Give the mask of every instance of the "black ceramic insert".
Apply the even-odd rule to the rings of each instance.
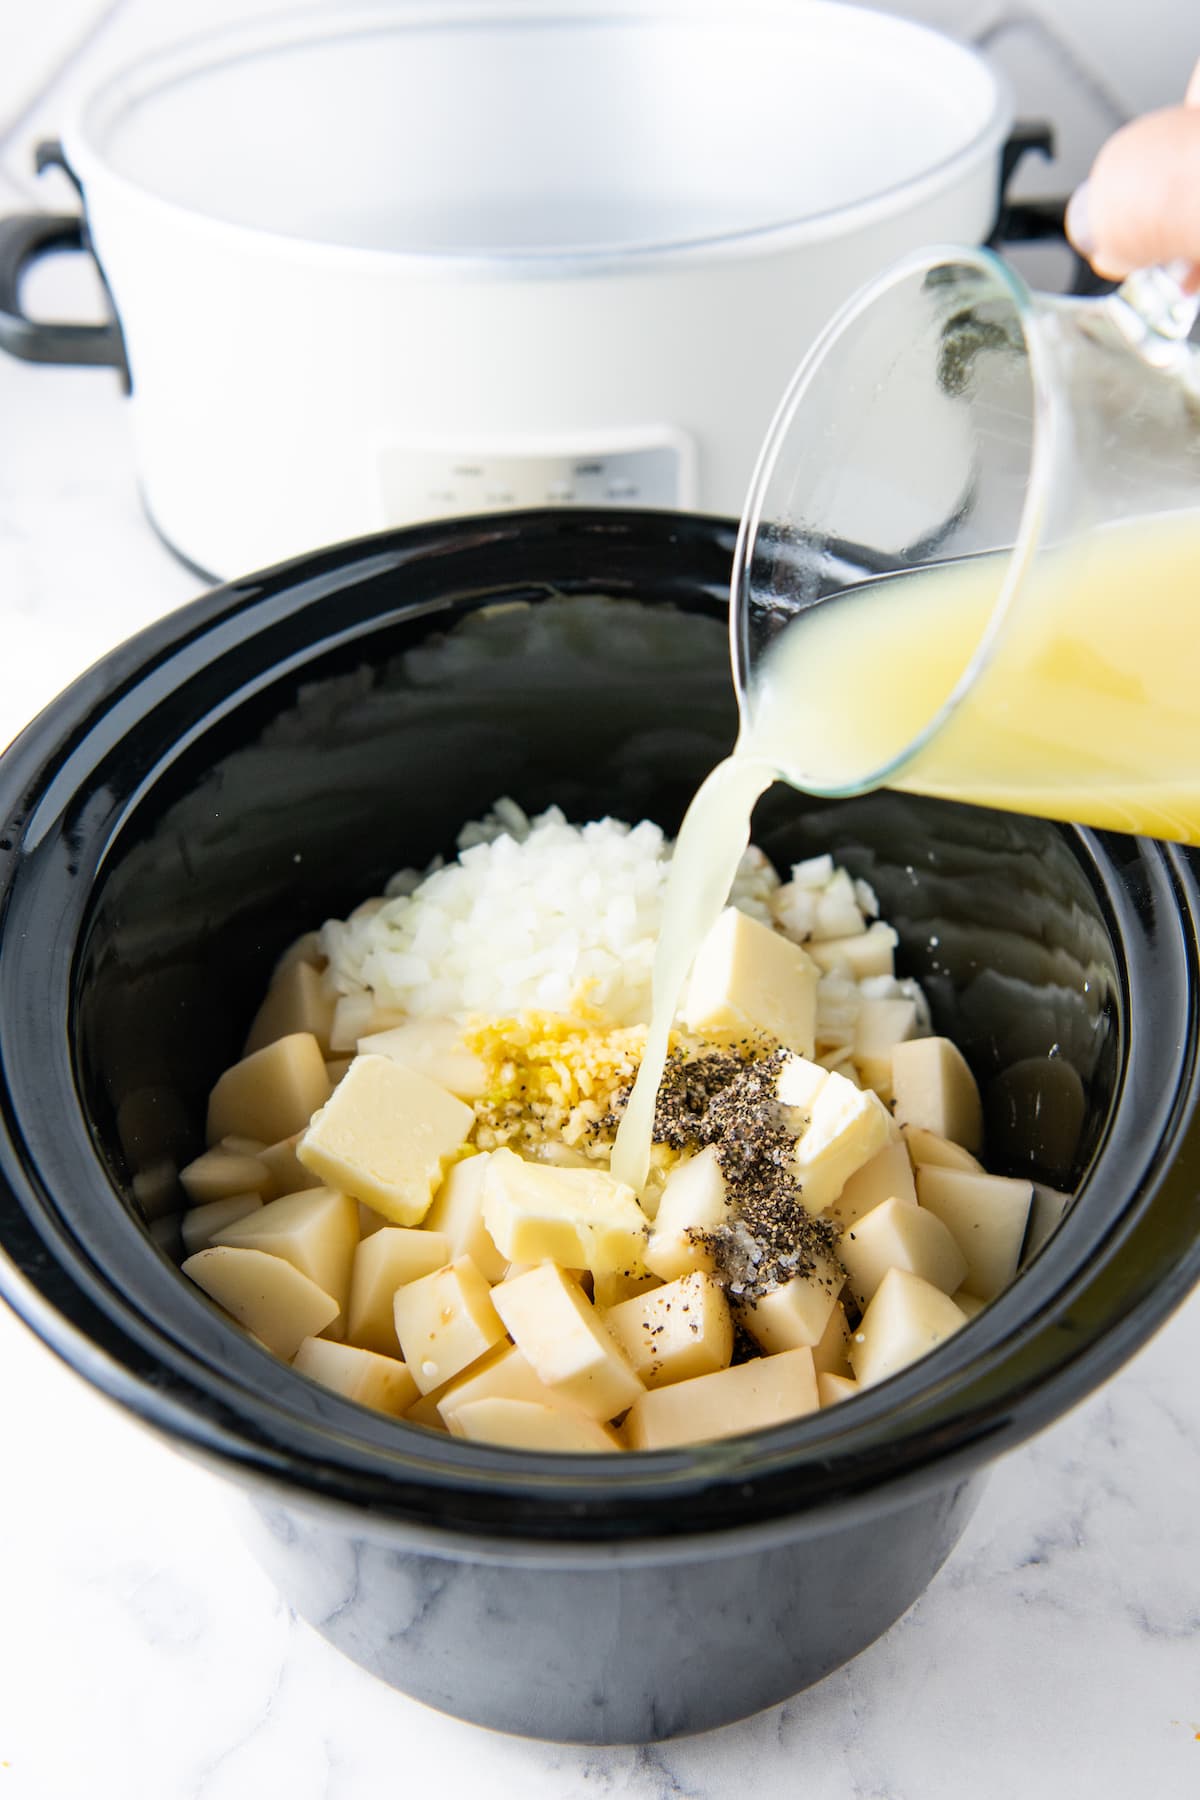
[[[437,1706],[508,1729],[583,1740],[645,1739],[722,1722],[800,1689],[871,1641],[914,1599],[958,1539],[985,1461],[1049,1421],[1118,1366],[1190,1288],[1198,1272],[1195,1023],[1198,893],[1192,857],[1152,844],[888,794],[824,807],[777,788],[759,810],[755,836],[781,865],[826,847],[872,882],[943,1028],[967,1050],[989,1100],[989,1162],[1080,1196],[1007,1295],[920,1365],[833,1413],[695,1450],[610,1458],[535,1456],[460,1442],[370,1414],[292,1374],[238,1333],[153,1244],[131,1192],[136,1169],[198,1148],[206,1089],[238,1048],[275,956],[295,934],[377,890],[393,869],[451,851],[457,827],[507,792],[532,811],[556,802],[573,818],[651,815],[669,829],[735,730],[724,616],[734,528],[719,520],[608,512],[521,514],[423,527],[340,547],[213,593],[142,634],[69,689],[0,762],[0,1289],[45,1340],[98,1386],[247,1489],[260,1553],[297,1609],[365,1665]]]

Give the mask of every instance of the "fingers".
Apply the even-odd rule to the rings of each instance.
[[[1072,200],[1066,227],[1073,243],[1101,275],[1117,280],[1137,268],[1179,259],[1200,264],[1200,103],[1151,113],[1128,124],[1104,145],[1084,186]],[[1200,97],[1200,67],[1188,90]]]

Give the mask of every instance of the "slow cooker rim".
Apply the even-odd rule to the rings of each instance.
[[[197,68],[222,44],[262,37],[280,47],[335,29],[345,34],[404,19],[393,10],[366,5],[340,15],[310,9],[214,27],[146,54],[108,74],[63,129],[69,162],[85,193],[91,181],[101,181],[127,201],[242,245],[295,256],[314,256],[352,268],[400,267],[412,273],[538,278],[650,272],[694,264],[754,257],[852,231],[889,215],[907,200],[932,195],[994,151],[1012,127],[1013,101],[1005,77],[974,49],[917,20],[904,19],[868,6],[853,9],[866,18],[938,43],[970,62],[989,84],[990,106],[972,136],[920,173],[839,207],[763,225],[651,243],[494,251],[425,251],[349,245],[242,224],[162,196],[111,166],[101,140],[101,126],[127,95],[144,98],[146,78],[191,54]],[[549,17],[533,0],[508,0],[503,12],[465,0],[448,12],[410,7],[425,27],[436,28],[443,14],[465,21],[617,26],[655,15],[685,21],[698,15],[686,0],[653,0],[645,14],[598,11]],[[780,0],[753,0],[759,13],[791,17]],[[845,11],[839,0],[816,0],[822,11]],[[717,0],[707,0],[713,18],[723,16]]]
[[[182,652],[202,653],[205,639],[234,614],[243,627],[256,606],[269,614],[281,598],[310,592],[323,571],[337,584],[395,552],[401,559],[427,551],[444,559],[457,547],[481,537],[494,557],[501,542],[520,560],[533,533],[547,542],[599,532],[677,553],[681,538],[726,552],[734,541],[731,522],[668,514],[566,514],[556,511],[414,528],[338,547],[205,596],[114,652],[49,708],[5,757],[0,809],[29,820],[29,802],[44,801],[66,761],[82,768],[90,723],[108,712],[114,697],[154,670],[159,677]],[[693,1528],[728,1514],[733,1495],[740,1522],[796,1510],[796,1493],[780,1477],[782,1463],[808,1468],[803,1452],[815,1421],[684,1453],[660,1453],[608,1463],[601,1491],[581,1500],[599,1472],[588,1458],[511,1459],[511,1453],[469,1449],[469,1460],[430,1482],[429,1464],[444,1455],[444,1440],[432,1439],[399,1459],[416,1471],[427,1493],[482,1499],[469,1471],[482,1469],[525,1516],[498,1521],[498,1530],[518,1537],[530,1535],[530,1476],[567,1484],[552,1528],[558,1536],[595,1538],[647,1535],[645,1509],[656,1497],[659,1512],[706,1486],[706,1500]],[[828,1444],[815,1446],[832,1473],[823,1496],[807,1496],[806,1511],[847,1503],[851,1492],[944,1481],[1048,1421],[1124,1359],[1182,1297],[1200,1272],[1200,1247],[1192,1235],[1189,1254],[1171,1259],[1167,1276],[1098,1335],[1053,1358],[1035,1382],[1003,1384],[982,1410],[958,1409],[954,1441],[947,1441],[945,1417],[936,1420],[936,1445],[874,1426],[881,1415],[894,1421],[893,1403],[912,1387],[929,1396],[936,1362],[944,1371],[960,1360],[952,1343],[894,1382],[855,1402],[856,1419],[843,1420],[834,1435],[872,1449],[870,1470],[844,1470],[839,1482]],[[328,1442],[301,1455],[270,1444],[270,1435],[218,1418],[214,1375],[192,1354],[187,1378],[170,1394],[161,1380],[141,1379],[116,1313],[105,1316],[110,1345],[79,1333],[92,1305],[77,1280],[64,1291],[65,1263],[41,1267],[42,1283],[0,1263],[0,1288],[44,1340],[95,1385],[198,1451],[254,1467],[324,1497],[412,1518],[430,1510],[388,1506],[393,1476],[334,1465]],[[1155,848],[1148,861],[1176,886],[1192,923],[1189,992],[1194,1012],[1196,872],[1187,854]],[[2,1097],[8,1137],[1,1147],[11,1207],[24,1184],[27,1210],[53,1201],[35,1193],[37,1170],[22,1166],[7,1084]],[[1177,1116],[1157,1148],[1200,1133],[1193,1032],[1175,1095]],[[1030,1309],[1007,1304],[1015,1289],[987,1313],[993,1329],[974,1327],[975,1363],[991,1363],[993,1380],[1012,1359],[1012,1337],[1000,1333],[1005,1313]],[[1112,1229],[1134,1228],[1166,1176],[1150,1157],[1148,1180],[1130,1194]],[[1044,1308],[1062,1301],[1062,1283],[1038,1276],[1041,1258],[1023,1276],[1019,1291]],[[0,847],[3,908],[7,914],[20,860],[11,832]],[[1074,832],[1083,853],[1103,855],[1103,840]],[[148,1336],[177,1350],[164,1326],[142,1320]],[[114,1197],[107,1176],[93,1155],[92,1166],[110,1206]],[[473,1514],[450,1527],[477,1533],[480,1520]],[[26,1244],[28,1268],[38,1269],[38,1245]],[[1014,1421],[1011,1407],[1020,1397],[1024,1416]],[[593,592],[609,585],[599,576],[589,583]],[[616,1515],[638,1511],[636,1523]]]

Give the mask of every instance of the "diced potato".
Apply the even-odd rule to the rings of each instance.
[[[969,1294],[964,1289],[959,1289],[951,1296],[955,1303],[969,1320],[977,1316],[986,1306],[987,1302],[973,1295]]]
[[[310,1378],[360,1404],[396,1417],[402,1416],[418,1399],[418,1390],[410,1372],[402,1361],[364,1349],[318,1337],[308,1337],[301,1344],[293,1361],[293,1368]]]
[[[397,1225],[414,1227],[424,1219],[448,1158],[458,1149],[474,1126],[474,1111],[423,1076],[383,1056],[358,1056],[340,1085],[312,1121],[297,1147],[298,1159],[333,1186],[363,1201]]]
[[[779,1072],[778,1087],[780,1102],[792,1115],[788,1123],[800,1133],[795,1150],[795,1168],[805,1205],[814,1211],[822,1211],[840,1194],[846,1182],[893,1139],[894,1131],[890,1115],[873,1091],[859,1089],[852,1081],[834,1072],[819,1070],[820,1082],[814,1083],[811,1072],[817,1065],[795,1066],[801,1059],[789,1058]]]
[[[893,1268],[884,1276],[851,1340],[850,1361],[857,1382],[864,1388],[888,1378],[927,1353],[966,1323],[964,1313],[948,1296],[928,1282],[903,1269]]]
[[[409,1020],[384,1031],[373,1031],[358,1039],[357,1048],[361,1053],[385,1055],[420,1073],[463,1100],[473,1100],[485,1094],[488,1074],[482,1059],[466,1048],[457,1025],[452,1020],[439,1018]]]
[[[247,1192],[253,1192],[264,1198],[274,1192],[274,1183],[270,1169],[260,1157],[233,1153],[218,1145],[196,1158],[179,1172],[179,1182],[186,1194],[189,1205],[200,1206]]]
[[[395,1326],[394,1303],[397,1290],[446,1266],[453,1257],[448,1239],[442,1234],[430,1230],[386,1226],[361,1240],[354,1251],[346,1315],[346,1339],[352,1344],[385,1355],[396,1356],[401,1352]]]
[[[427,1229],[441,1233],[448,1241],[453,1255],[469,1255],[487,1281],[494,1283],[504,1278],[508,1260],[497,1248],[484,1223],[483,1214],[484,1191],[490,1157],[485,1153],[465,1158],[451,1166],[436,1194],[424,1224]]]
[[[490,1296],[488,1285],[469,1258],[463,1257],[445,1267],[401,1287],[394,1296],[394,1323],[403,1357],[423,1395],[443,1385],[475,1361],[505,1336],[505,1329]]]
[[[856,982],[873,976],[894,975],[894,950],[898,939],[893,927],[877,920],[861,933],[820,940],[814,939],[807,946],[810,956],[822,971],[843,970]]]
[[[1073,1198],[1071,1194],[1034,1182],[1033,1187],[1033,1197],[1024,1249],[1024,1257],[1026,1261],[1038,1251],[1061,1222],[1069,1209]]]
[[[536,1451],[586,1452],[620,1450],[622,1444],[614,1431],[583,1414],[524,1400],[495,1397],[465,1402],[448,1417],[450,1432],[469,1441],[493,1443]]]
[[[811,1348],[822,1341],[844,1284],[844,1275],[835,1258],[816,1258],[811,1272],[794,1276],[760,1298],[739,1307],[739,1321],[766,1353],[773,1354],[803,1347]]]
[[[846,1374],[849,1370],[849,1348],[851,1335],[843,1303],[839,1300],[833,1308],[827,1325],[820,1339],[811,1349],[817,1374],[828,1373]]]
[[[726,1185],[714,1147],[710,1146],[676,1166],[667,1178],[643,1258],[647,1269],[666,1280],[672,1280],[695,1269],[711,1272],[714,1266],[713,1251],[703,1239],[726,1223],[729,1215]]]
[[[917,1025],[916,1001],[903,997],[862,997],[859,1004],[853,1044],[853,1058],[861,1078],[886,1100],[892,1097],[892,1053],[895,1045],[914,1036]]]
[[[511,1262],[535,1264],[547,1259],[566,1267],[585,1267],[596,1273],[642,1265],[649,1226],[632,1190],[601,1169],[564,1169],[526,1161],[504,1147],[489,1155],[483,1201],[483,1221],[497,1249]]]
[[[915,1170],[928,1165],[961,1169],[983,1173],[983,1165],[968,1150],[946,1138],[916,1125],[906,1124],[902,1126],[902,1137]]]
[[[642,1381],[651,1388],[715,1371],[729,1366],[733,1348],[733,1321],[723,1287],[709,1273],[694,1271],[647,1294],[636,1296],[600,1312],[604,1324],[622,1347]]]
[[[267,1146],[259,1140],[243,1136],[234,1135],[223,1138],[216,1147],[229,1154],[237,1156],[260,1157]]]
[[[949,1229],[966,1258],[967,1270],[961,1284],[985,1301],[993,1298],[1005,1288],[1016,1273],[1033,1195],[1030,1181],[928,1166],[917,1173],[918,1196],[921,1206],[937,1216]]]
[[[493,1290],[493,1300],[507,1330],[540,1379],[596,1420],[609,1420],[627,1408],[645,1390],[629,1360],[579,1287],[551,1263],[547,1263]]]
[[[321,1332],[338,1317],[338,1301],[283,1258],[257,1249],[214,1245],[187,1258],[181,1266],[184,1273],[274,1354],[290,1362],[304,1338]]]
[[[727,907],[710,931],[695,959],[681,1010],[687,1029],[711,1039],[761,1032],[806,1056],[814,1054],[818,972],[809,956],[799,945],[733,907]]]
[[[851,1398],[860,1391],[859,1383],[852,1378],[832,1373],[822,1372],[817,1375],[818,1394],[821,1407],[825,1408],[845,1399]]]
[[[246,1056],[283,1037],[307,1032],[316,1038],[325,1056],[329,1054],[335,999],[316,967],[306,959],[294,958],[273,980],[250,1028],[243,1052]]]
[[[327,960],[321,947],[320,931],[312,930],[299,936],[282,952],[275,965],[271,977],[271,986],[279,981],[296,961],[309,963],[319,971],[325,967]]]
[[[245,1193],[210,1202],[193,1208],[183,1215],[180,1227],[183,1246],[189,1255],[209,1247],[214,1240],[214,1234],[262,1207],[263,1202],[257,1194]]]
[[[299,1162],[295,1149],[303,1133],[297,1132],[261,1151],[259,1157],[269,1170],[272,1180],[272,1194],[284,1194],[297,1192],[305,1188],[323,1186],[322,1178]]]
[[[543,1382],[521,1351],[505,1341],[440,1390],[437,1402],[442,1418],[448,1422],[450,1415],[462,1403],[495,1398],[528,1401],[547,1406],[577,1410],[563,1395]]]
[[[593,1286],[592,1297],[597,1308],[611,1307],[634,1297],[654,1290],[662,1286],[662,1280],[657,1274],[632,1269],[603,1273],[592,1277]]]
[[[406,1016],[398,1009],[380,1008],[370,994],[341,995],[336,1002],[330,1032],[330,1052],[336,1055],[354,1054],[358,1048],[360,1038],[402,1024]]]
[[[841,1192],[828,1208],[829,1214],[845,1227],[889,1198],[895,1198],[915,1207],[917,1203],[916,1188],[908,1152],[902,1141],[888,1144],[849,1178]]]
[[[892,1053],[892,1073],[895,1117],[898,1123],[918,1126],[956,1143],[975,1154],[983,1142],[983,1114],[978,1087],[963,1055],[949,1039],[929,1036],[897,1044]]]
[[[864,1307],[875,1293],[888,1269],[897,1266],[921,1277],[948,1295],[960,1287],[967,1270],[967,1261],[950,1230],[931,1211],[891,1197],[855,1221],[843,1233],[838,1250],[849,1277],[850,1290],[859,1307]]]
[[[232,1133],[252,1137],[270,1145],[303,1129],[330,1093],[321,1047],[311,1034],[299,1033],[280,1038],[227,1069],[214,1086],[209,1100],[207,1130],[210,1144]]]
[[[217,1243],[261,1250],[286,1259],[339,1303],[338,1337],[343,1334],[351,1268],[358,1239],[356,1204],[347,1196],[327,1189],[313,1189],[277,1199],[222,1228],[212,1239]]]
[[[622,1436],[629,1450],[650,1450],[717,1439],[766,1428],[818,1409],[817,1381],[810,1349],[801,1348],[737,1364],[721,1371],[645,1392],[632,1406],[622,1428]]]

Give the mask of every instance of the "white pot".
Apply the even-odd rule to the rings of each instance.
[[[443,2],[372,13],[308,13],[205,37],[142,61],[95,92],[63,139],[123,335],[144,503],[166,541],[203,570],[227,576],[336,539],[433,516],[545,504],[622,504],[739,513],[758,446],[792,368],[835,308],[872,273],[923,242],[981,242],[995,222],[1009,103],[994,73],[973,52],[916,24],[824,0],[649,3],[601,14]]]

